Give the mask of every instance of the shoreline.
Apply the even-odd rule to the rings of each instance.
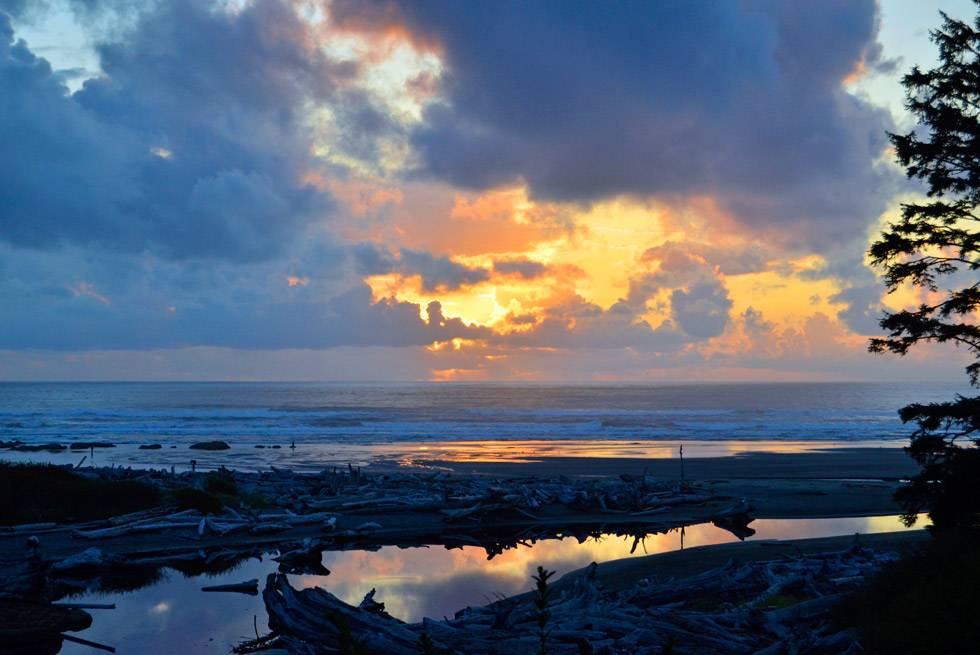
[[[407,466],[397,461],[378,461],[364,468],[334,466],[314,472],[264,467],[259,473],[240,470],[182,472],[114,466],[72,469],[80,476],[104,480],[140,480],[158,487],[166,500],[179,488],[207,489],[216,478],[235,492],[219,513],[183,510],[166,503],[125,516],[71,525],[39,525],[0,529],[0,576],[14,594],[36,593],[48,602],[106,579],[118,584],[151,585],[166,568],[193,575],[229,573],[246,560],[279,554],[263,595],[270,626],[284,641],[318,639],[326,625],[309,634],[295,633],[293,610],[275,605],[319,600],[356,621],[375,616],[323,592],[293,590],[284,574],[329,575],[323,564],[326,552],[441,546],[449,553],[460,547],[480,547],[489,559],[517,548],[556,539],[587,540],[615,535],[632,541],[631,553],[650,536],[680,535],[679,528],[699,526],[728,531],[730,539],[752,537],[754,519],[894,516],[899,511],[891,496],[911,461],[896,448],[839,448],[807,453],[742,453],[730,457],[685,457],[685,480],[680,482],[679,459],[540,457],[535,461],[486,462],[434,460],[431,467]],[[690,548],[656,555],[604,560],[587,570],[570,571],[554,583],[556,589],[578,589],[585,571],[601,584],[611,611],[618,611],[636,580],[725,575],[726,562],[733,557],[754,576],[768,563],[805,552],[813,566],[830,556],[843,573],[857,563],[869,571],[896,552],[912,547],[927,536],[924,530],[869,535],[855,561],[852,536],[817,539],[756,540]],[[188,451],[215,466],[235,463],[230,451]],[[467,645],[481,633],[468,634],[468,622],[446,622]],[[819,583],[826,593],[838,593],[837,574]],[[264,510],[244,502],[255,495],[264,498]],[[29,537],[40,544],[34,555],[24,546]],[[493,605],[460,612],[493,612]],[[795,526],[781,534],[802,534]],[[520,594],[508,598],[514,603],[523,602]],[[63,459],[79,459],[76,450]]]
[[[212,470],[222,466],[244,470],[275,468],[311,472],[348,463],[364,467],[439,469],[461,473],[467,470],[486,473],[526,475],[548,470],[553,465],[579,469],[568,473],[602,475],[656,468],[658,476],[680,478],[679,447],[683,446],[689,477],[732,475],[717,466],[733,464],[743,478],[786,474],[786,464],[791,464],[788,477],[817,477],[817,471],[799,469],[804,462],[811,467],[845,465],[847,474],[834,473],[823,477],[902,477],[915,468],[903,466],[911,461],[902,455],[905,440],[845,441],[802,440],[577,440],[404,441],[377,443],[301,443],[262,441],[228,439],[229,449],[215,452],[192,450],[189,445],[206,437],[169,443],[164,439],[156,441],[108,442],[98,439],[24,442],[31,452],[0,447],[0,461],[65,464],[92,466],[126,466],[138,468],[174,468],[178,471],[191,470],[191,459],[196,461],[198,470]],[[77,448],[77,444],[93,441],[113,444],[109,447]],[[744,471],[746,458],[751,459],[756,472]],[[813,455],[809,461],[795,460],[790,455]],[[57,444],[61,450],[43,450],[44,444]]]
[[[901,478],[913,470],[913,461],[899,449],[842,448],[814,453],[750,453],[729,457],[685,458],[685,487],[700,500],[693,503],[678,500],[654,511],[633,505],[631,512],[593,505],[573,509],[559,502],[554,512],[541,514],[527,490],[543,486],[568,490],[652,484],[676,495],[681,487],[678,460],[623,458],[541,458],[536,462],[453,462],[439,459],[435,471],[403,466],[395,462],[380,462],[361,469],[325,469],[317,474],[273,468],[255,474],[233,467],[222,475],[232,475],[241,489],[262,489],[280,512],[336,512],[338,531],[351,530],[362,524],[376,524],[369,537],[380,543],[438,543],[440,531],[459,531],[460,525],[448,525],[440,512],[463,511],[472,501],[412,507],[410,498],[387,505],[370,500],[404,493],[432,499],[449,493],[491,498],[499,487],[514,489],[521,500],[512,516],[488,515],[479,521],[477,528],[519,532],[532,527],[555,530],[601,526],[617,529],[658,531],[710,520],[734,512],[760,519],[803,519],[898,515],[901,511],[892,498]],[[185,529],[186,535],[131,537],[105,542],[109,551],[124,545],[138,551],[182,550],[179,546],[219,546],[235,543],[252,546],[306,538],[322,534],[320,526],[288,530],[269,539],[194,534],[200,530]],[[201,485],[209,474],[200,468],[197,473],[121,468],[85,468],[75,470],[81,475],[122,479],[144,479],[164,488]],[[60,537],[52,536],[63,557],[81,549],[78,539]],[[0,549],[10,554],[22,548],[21,538],[0,534]],[[221,452],[190,451],[212,463],[234,459]],[[324,480],[348,490],[322,496]],[[356,479],[370,479],[375,487],[358,486]],[[418,491],[399,491],[399,479]],[[346,494],[346,504],[330,500],[338,493]],[[355,543],[368,541],[358,534]],[[348,511],[353,504],[361,509]]]

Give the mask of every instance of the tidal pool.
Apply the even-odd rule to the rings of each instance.
[[[383,547],[377,550],[325,551],[322,562],[331,571],[328,576],[290,575],[293,586],[321,586],[347,602],[357,604],[370,589],[377,588],[376,599],[385,603],[388,613],[407,621],[448,616],[468,605],[484,605],[500,595],[508,596],[531,589],[530,576],[539,564],[562,574],[598,562],[677,550],[681,548],[737,541],[733,534],[709,524],[701,524],[662,534],[651,535],[635,547],[633,537],[606,536],[581,543],[571,538],[544,540],[509,550],[488,560],[483,548],[472,546],[449,550],[439,546],[413,548]],[[135,591],[119,593],[88,593],[71,598],[77,602],[116,603],[116,610],[92,610],[93,626],[77,636],[115,647],[117,652],[143,655],[227,653],[236,643],[267,631],[267,620],[261,596],[201,592],[201,586],[234,583],[256,578],[264,585],[265,576],[277,569],[275,561],[249,559],[231,571],[217,575],[188,576],[166,569],[161,580]],[[748,540],[806,538],[893,531],[904,529],[897,516],[814,519],[758,519],[750,524],[757,533]],[[98,652],[80,644],[64,643],[61,653],[91,655]]]

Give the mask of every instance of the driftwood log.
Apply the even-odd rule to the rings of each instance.
[[[737,564],[733,560],[719,568],[687,579],[662,582],[643,580],[623,592],[605,592],[596,585],[594,564],[576,575],[571,590],[558,596],[548,607],[547,652],[553,655],[608,654],[638,655],[753,654],[843,655],[861,652],[855,633],[834,628],[829,614],[846,590],[859,583],[893,557],[856,546],[846,551],[788,559]],[[500,600],[487,606],[462,609],[451,619],[406,624],[389,616],[371,592],[358,607],[346,604],[322,588],[293,590],[284,574],[269,575],[263,595],[273,634],[263,639],[296,655],[330,655],[349,652],[368,652],[380,655],[427,652],[466,655],[525,655],[538,649],[537,609],[528,596]]]

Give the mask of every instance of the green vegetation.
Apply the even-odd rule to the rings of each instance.
[[[546,629],[551,615],[548,609],[552,591],[549,586],[549,579],[555,575],[555,571],[547,571],[544,567],[538,566],[536,575],[532,577],[536,584],[534,595],[534,605],[536,609],[536,617],[538,628],[539,649],[537,655],[547,655],[547,642],[550,631]]]
[[[914,67],[903,79],[908,110],[918,119],[917,129],[905,135],[890,134],[898,159],[910,177],[926,181],[927,199],[903,204],[900,219],[888,225],[869,253],[873,264],[882,269],[889,293],[904,288],[924,299],[917,307],[886,314],[879,323],[888,336],[871,340],[870,351],[904,355],[921,343],[952,344],[966,350],[972,361],[965,369],[972,387],[980,387],[980,278],[980,62],[980,14],[971,24],[942,15],[944,24],[930,34],[939,51],[939,66],[926,71]],[[915,522],[917,514],[926,511],[932,520],[934,538],[922,552],[908,556],[881,572],[864,591],[853,596],[840,610],[840,620],[859,629],[864,650],[870,653],[936,654],[955,655],[978,652],[980,626],[975,613],[980,604],[980,436],[980,395],[958,396],[947,402],[908,405],[900,410],[901,420],[918,424],[907,450],[922,468],[896,495],[908,526]]]
[[[977,609],[980,605],[980,550],[969,537],[950,534],[937,537],[920,553],[906,557],[883,570],[868,587],[846,601],[838,611],[842,623],[860,628],[862,647],[872,655],[885,654],[924,655],[928,654],[963,655],[976,653],[980,638],[980,623],[976,619]]]
[[[176,490],[173,494],[175,503],[182,509],[196,509],[201,512],[215,514],[220,513],[223,507],[228,506],[236,507],[245,506],[255,509],[266,509],[272,505],[264,495],[257,493],[244,493],[238,487],[231,472],[223,467],[217,470],[204,475],[201,485],[202,489],[191,487]]]
[[[910,178],[925,180],[928,190],[927,199],[903,204],[900,219],[888,225],[869,251],[872,263],[883,271],[888,291],[911,290],[924,299],[918,307],[885,314],[879,323],[888,336],[870,340],[871,352],[904,355],[920,343],[949,344],[965,349],[973,361],[965,368],[972,387],[980,387],[980,325],[976,324],[980,305],[980,214],[980,16],[973,25],[943,15],[943,26],[930,34],[939,51],[939,66],[927,71],[915,67],[901,80],[906,92],[906,106],[920,124],[910,134],[890,134],[898,159]],[[936,530],[980,528],[980,438],[980,396],[957,396],[948,402],[908,405],[900,410],[901,420],[918,424],[907,450],[923,468],[897,496],[903,507],[905,521],[911,525],[919,512],[928,511]]]
[[[764,610],[783,609],[803,602],[806,599],[793,594],[775,594],[759,604],[758,608]]]
[[[160,504],[162,495],[155,487],[133,481],[116,481],[91,479],[64,467],[48,465],[0,463],[0,525],[42,522],[80,522],[100,519],[150,508]]]
[[[435,650],[434,643],[426,632],[423,631],[418,640],[418,646],[423,655],[435,655]]]
[[[173,499],[178,508],[182,510],[193,509],[205,514],[220,514],[224,506],[224,502],[216,495],[202,490],[190,487],[185,487],[176,489],[172,493]]]
[[[368,655],[367,649],[363,641],[354,637],[349,623],[347,619],[343,614],[331,610],[326,613],[326,617],[337,629],[338,633],[337,640],[338,638],[339,655]]]
[[[227,469],[221,468],[219,470],[206,474],[203,481],[204,490],[213,494],[232,496],[237,496],[239,491],[232,474]]]

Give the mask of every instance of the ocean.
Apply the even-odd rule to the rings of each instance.
[[[963,385],[863,383],[693,384],[446,384],[438,383],[378,384],[300,383],[0,383],[0,440],[20,440],[28,443],[81,440],[103,440],[121,444],[159,443],[177,445],[208,439],[223,439],[243,444],[382,444],[412,442],[548,440],[617,441],[778,441],[782,440],[851,442],[904,439],[911,430],[897,419],[897,409],[908,402],[945,400],[964,389]]]

